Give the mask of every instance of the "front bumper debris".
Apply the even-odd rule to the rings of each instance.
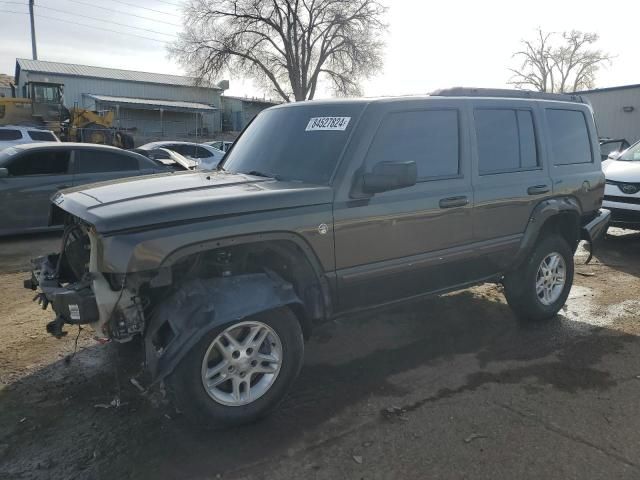
[[[32,267],[31,278],[24,281],[24,288],[41,291],[34,298],[45,310],[50,304],[57,317],[47,325],[47,331],[58,338],[66,334],[62,329],[64,324],[80,325],[94,323],[99,320],[99,313],[95,296],[91,288],[91,279],[85,278],[78,282],[62,285],[58,276],[58,267],[59,255],[54,254],[36,258],[32,260]]]

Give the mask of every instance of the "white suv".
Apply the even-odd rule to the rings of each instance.
[[[610,158],[601,164],[606,177],[606,183],[603,207],[610,210],[612,214],[610,225],[640,230],[640,141],[634,144],[615,158]]]
[[[19,126],[4,126],[0,128],[0,151],[8,147],[22,144],[40,142],[60,142],[57,136],[52,132],[48,130],[31,127]]]

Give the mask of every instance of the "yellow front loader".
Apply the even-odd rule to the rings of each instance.
[[[0,97],[0,126],[13,125],[31,125],[51,130],[55,133],[64,141],[103,144],[117,146],[121,148],[133,148],[133,139],[130,134],[113,128],[114,118],[114,111],[99,112],[75,107],[68,110],[62,103],[62,96],[63,84],[33,83],[28,85],[31,98],[14,98]]]

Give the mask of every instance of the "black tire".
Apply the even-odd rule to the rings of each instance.
[[[296,317],[289,308],[281,308],[256,315],[246,320],[256,320],[269,326],[277,333],[282,345],[282,362],[279,373],[270,388],[260,397],[251,403],[240,406],[229,406],[216,402],[205,390],[201,374],[202,363],[208,348],[218,335],[231,326],[240,322],[234,322],[214,328],[195,345],[166,380],[167,389],[175,407],[197,426],[208,428],[223,428],[245,424],[259,420],[273,411],[284,398],[299,373],[302,366],[304,353],[304,343],[302,329]]]
[[[560,235],[552,234],[540,239],[528,259],[516,269],[505,276],[504,282],[505,290],[505,296],[509,305],[520,318],[533,321],[543,321],[554,317],[564,305],[571,289],[574,273],[573,252],[567,242]],[[539,298],[536,288],[537,274],[542,261],[553,252],[560,254],[564,261],[566,267],[565,282],[560,295],[554,302],[547,305]]]

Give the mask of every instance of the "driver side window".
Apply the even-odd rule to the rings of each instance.
[[[27,153],[13,160],[8,166],[9,175],[14,176],[47,175],[60,175],[69,173],[69,164],[70,152],[66,151],[53,151],[39,151]]]

